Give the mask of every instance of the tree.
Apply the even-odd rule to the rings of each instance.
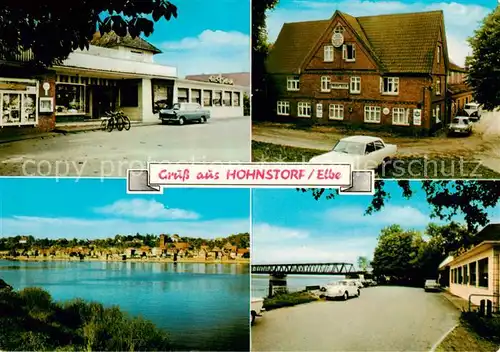
[[[38,65],[47,66],[60,63],[74,50],[89,48],[89,43],[97,29],[103,34],[113,31],[122,38],[128,34],[134,38],[143,34],[148,37],[154,31],[154,23],[163,18],[169,21],[172,17],[177,17],[177,7],[167,0],[102,0],[70,1],[62,5],[59,0],[31,1],[27,0],[3,0],[0,9],[0,56],[12,61],[20,51],[31,50],[35,58],[34,63]]]
[[[361,271],[367,271],[367,270],[369,266],[369,262],[367,258],[368,257],[360,256],[357,261],[358,267]]]
[[[500,6],[497,6],[489,15],[485,17],[480,28],[476,30],[473,37],[469,38],[469,43],[472,49],[472,56],[467,58],[466,64],[469,68],[467,82],[472,87],[475,92],[474,96],[476,101],[484,106],[485,109],[492,110],[500,106],[500,59],[498,55],[500,51]]]
[[[261,0],[261,1],[252,1],[252,92],[252,118],[262,118],[266,113],[268,105],[265,91],[266,89],[266,76],[265,63],[269,50],[269,46],[267,34],[266,17],[266,12],[274,8],[277,4],[279,0]]]
[[[485,226],[489,221],[487,210],[494,207],[498,204],[500,197],[500,182],[492,181],[459,180],[455,181],[433,181],[420,181],[421,187],[426,196],[426,199],[431,208],[431,217],[446,221],[451,221],[454,216],[463,214],[464,219],[467,225],[468,231],[473,232],[480,226]],[[386,188],[386,181],[380,180],[375,183],[375,193],[370,204],[366,210],[366,214],[369,215],[382,209],[390,198],[391,194]],[[323,199],[330,200],[334,199],[338,193],[338,190],[321,188],[311,189],[299,188],[298,191],[309,193],[317,200]],[[408,180],[399,180],[397,182],[404,198],[409,199],[414,195],[414,189]]]

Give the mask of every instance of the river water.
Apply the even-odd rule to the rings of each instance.
[[[0,277],[16,289],[35,286],[45,288],[55,300],[65,300],[77,298],[99,302],[106,306],[119,305],[121,309],[133,315],[141,315],[169,333],[176,350],[213,350],[224,351],[249,350],[249,305],[250,277],[248,264],[139,263],[127,262],[71,262],[67,261],[35,262],[17,262],[0,260]]]

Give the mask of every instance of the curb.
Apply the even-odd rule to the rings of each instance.
[[[442,336],[441,337],[432,347],[429,352],[435,352],[436,350],[439,346],[446,338],[446,337],[454,331],[459,325],[460,324],[456,324],[450,329]]]
[[[0,144],[2,144],[20,141],[41,138],[54,137],[62,135],[73,134],[84,132],[96,131],[101,130],[100,125],[88,126],[78,126],[75,128],[65,129],[64,127],[60,128],[56,128],[49,132],[30,134],[16,136],[9,138],[0,140]],[[150,123],[132,123],[130,127],[142,127],[147,126],[158,125],[158,122]]]

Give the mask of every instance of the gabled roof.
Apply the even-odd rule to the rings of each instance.
[[[443,43],[447,41],[444,31],[444,17],[442,11],[424,12],[355,17],[337,10],[332,18],[327,20],[287,23],[283,27],[269,55],[266,66],[269,73],[298,73],[302,65],[315,46],[318,41],[325,33],[330,24],[339,16],[344,19],[380,66],[383,71],[394,73],[431,73],[439,34],[442,28]],[[446,44],[443,51],[447,59]]]
[[[449,67],[450,71],[454,71],[458,72],[467,73],[467,69],[463,67],[459,66],[456,64],[450,61],[450,63]]]
[[[103,47],[111,48],[119,46],[129,47],[129,48],[147,51],[151,52],[155,54],[162,53],[162,51],[147,41],[140,37],[133,38],[128,34],[124,37],[118,36],[115,32],[111,31],[101,36],[100,32],[96,32],[91,40],[90,44]]]

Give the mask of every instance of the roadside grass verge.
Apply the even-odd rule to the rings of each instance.
[[[288,307],[311,302],[319,300],[310,293],[303,291],[301,292],[285,293],[277,295],[271,298],[266,298],[264,301],[264,307],[266,311],[287,307]]]
[[[473,179],[495,179],[500,178],[499,174],[475,161],[456,157],[439,157],[431,158],[406,156],[404,157],[398,157],[394,163],[394,167],[381,170],[377,178],[415,179],[456,179],[460,178]],[[324,151],[312,149],[302,148],[252,141],[252,161],[257,162],[308,162],[312,157],[324,153]]]
[[[486,318],[478,316],[476,312],[462,312],[459,326],[448,335],[437,348],[435,352],[460,351],[495,352],[499,349],[500,341],[500,317]]]

